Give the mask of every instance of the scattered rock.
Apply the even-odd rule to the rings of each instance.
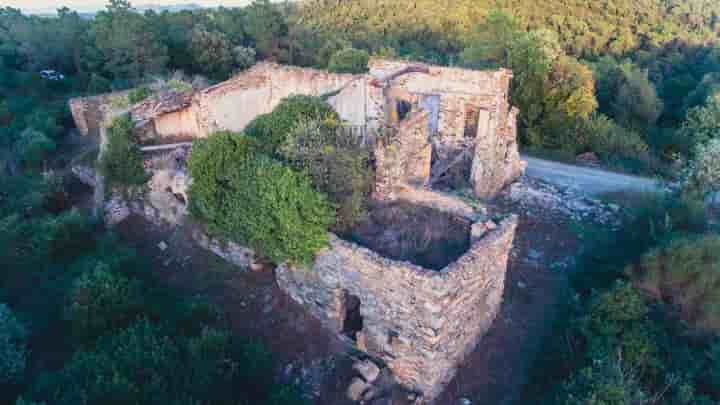
[[[366,382],[371,383],[376,381],[380,373],[380,369],[375,363],[371,361],[366,359],[366,360],[355,362],[353,365],[353,369],[359,373]]]
[[[458,404],[461,405],[472,405],[472,401],[470,399],[466,398],[461,398],[458,400]]]
[[[521,281],[517,283],[517,285],[520,289],[524,289],[527,288],[527,284]]]
[[[615,227],[619,225],[619,217],[620,207],[615,204],[606,204],[600,201],[586,196],[583,191],[571,188],[560,188],[537,179],[523,176],[503,193],[500,197],[512,203],[519,210],[524,210],[530,217],[539,215],[546,216],[567,218],[577,221],[591,222],[601,225]]]
[[[160,241],[157,246],[161,251],[165,251],[168,247],[167,243],[164,241]]]
[[[589,166],[600,166],[601,162],[597,155],[592,152],[587,152],[576,156],[576,161],[577,163]]]
[[[351,382],[348,388],[347,393],[348,398],[354,401],[358,401],[362,398],[364,393],[370,388],[369,384],[359,377],[355,377]]]

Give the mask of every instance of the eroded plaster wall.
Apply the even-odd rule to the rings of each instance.
[[[358,348],[384,361],[402,384],[423,394],[428,403],[438,396],[453,376],[459,363],[475,346],[490,326],[500,307],[508,258],[517,225],[517,217],[511,217],[496,225],[476,224],[470,249],[459,259],[440,271],[433,271],[405,262],[389,260],[368,249],[332,236],[329,247],[319,253],[312,268],[306,269],[282,265],[275,271],[279,286],[327,326],[339,333],[343,332],[349,295],[359,298],[362,328],[356,335]]]

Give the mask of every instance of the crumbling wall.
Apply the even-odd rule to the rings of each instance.
[[[375,180],[374,198],[381,200],[394,199],[398,190],[409,185],[420,186],[425,185],[429,177],[432,151],[429,141],[427,129],[429,114],[423,110],[399,123],[397,130],[387,129],[387,133],[380,138],[375,150],[376,182]]]
[[[504,187],[521,176],[525,168],[525,162],[520,159],[517,142],[516,118],[518,110],[514,108],[510,109],[508,103],[501,103],[493,110],[480,110],[470,178],[474,193],[479,198],[492,198]]]
[[[401,383],[411,389],[422,393],[428,402],[439,395],[455,373],[457,366],[474,347],[490,326],[499,309],[503,290],[508,257],[512,244],[517,223],[517,217],[510,217],[498,225],[481,223],[474,225],[471,248],[464,255],[441,271],[433,271],[405,262],[389,260],[372,251],[333,236],[329,247],[318,254],[312,269],[297,268],[286,265],[278,267],[276,275],[279,286],[332,330],[341,333],[345,325],[348,296],[359,297],[363,328],[355,334],[358,348],[385,362]]]
[[[87,135],[100,137],[100,130],[109,117],[116,113],[117,110],[121,109],[122,101],[126,99],[128,92],[118,92],[89,97],[84,97],[72,98],[67,102],[77,128],[81,135]]]
[[[260,63],[225,82],[204,90],[196,95],[198,121],[203,137],[217,130],[240,131],[258,115],[271,112],[283,98],[294,95],[328,96],[328,101],[343,119],[358,125],[365,124],[365,77],[347,74],[335,74],[320,70],[280,65],[272,63]]]

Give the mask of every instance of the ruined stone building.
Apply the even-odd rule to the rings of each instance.
[[[347,337],[355,346],[387,366],[401,384],[418,393],[428,404],[441,393],[467,354],[472,351],[493,322],[501,304],[508,258],[517,225],[516,217],[491,220],[451,194],[440,192],[438,188],[470,187],[478,199],[490,198],[520,175],[525,167],[519,156],[516,137],[516,109],[509,105],[510,70],[475,71],[394,61],[372,60],[368,75],[334,74],[319,70],[261,63],[223,83],[191,93],[165,93],[128,108],[142,143],[156,145],[171,144],[209,136],[219,130],[240,131],[258,115],[271,112],[284,97],[297,94],[321,96],[333,106],[352,135],[366,137],[374,158],[376,173],[374,193],[375,208],[363,227],[344,239],[331,234],[329,246],[318,254],[312,268],[306,269],[280,264],[276,270],[278,285],[331,329]],[[121,218],[133,211],[155,220],[176,223],[184,216],[188,180],[183,165],[186,148],[148,158],[147,166],[153,174],[145,201],[126,204],[115,199],[107,206]],[[98,135],[111,112],[106,96],[70,100],[70,105],[78,128],[83,134]],[[255,259],[253,252],[234,243],[221,243],[206,235],[197,235],[198,243],[234,263],[248,267]]]

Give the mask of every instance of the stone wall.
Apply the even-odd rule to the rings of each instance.
[[[346,310],[355,297],[359,299],[363,326],[355,335],[358,348],[385,362],[402,384],[422,394],[428,403],[438,396],[453,376],[459,363],[472,350],[492,323],[500,307],[508,258],[517,225],[517,217],[510,217],[497,225],[490,223],[476,223],[473,227],[471,247],[463,256],[440,271],[433,271],[405,262],[400,262],[381,257],[375,252],[332,236],[330,247],[319,253],[312,268],[306,269],[282,265],[275,271],[279,286],[332,330],[341,333],[346,326]]]
[[[399,124],[397,132],[388,130],[387,136],[381,137],[375,149],[375,156],[376,176],[374,192],[374,197],[380,200],[395,199],[397,189],[410,184],[417,186],[422,186],[426,184],[430,173],[432,151],[427,130],[429,112],[419,111]]]
[[[117,92],[97,96],[73,98],[69,100],[68,105],[77,128],[81,135],[88,135],[96,137],[100,137],[100,130],[109,117],[125,107],[123,104],[127,98],[128,92]]]

